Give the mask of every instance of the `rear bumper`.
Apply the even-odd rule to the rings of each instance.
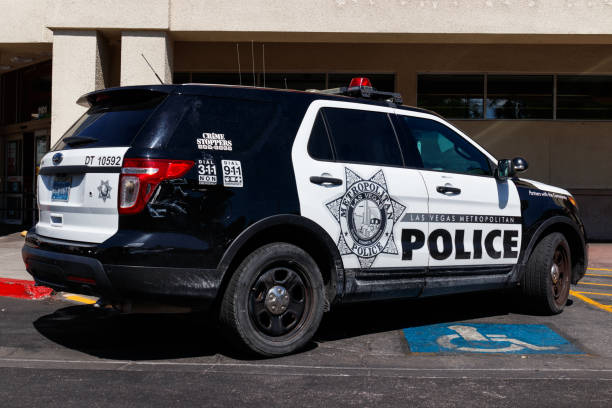
[[[63,253],[59,251],[37,248],[26,242],[22,250],[22,256],[27,270],[34,278],[37,283],[58,290],[97,296],[101,297],[108,301],[117,303],[143,301],[162,304],[188,306],[198,309],[207,309],[214,303],[221,285],[221,275],[214,269],[177,268],[102,264],[99,260],[93,257]]]

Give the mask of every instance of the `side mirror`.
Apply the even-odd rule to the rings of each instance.
[[[500,181],[504,182],[505,181],[510,177],[511,177],[512,167],[512,160],[508,159],[503,159],[498,161],[498,163],[497,167],[495,171],[495,178]]]
[[[500,181],[505,181],[509,178],[514,176],[518,173],[527,170],[528,164],[526,160],[520,157],[517,157],[511,160],[509,159],[503,159],[498,162],[498,165],[495,171],[495,177]]]

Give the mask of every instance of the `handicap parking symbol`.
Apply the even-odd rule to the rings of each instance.
[[[404,334],[412,352],[489,353],[530,354],[546,353],[559,354],[584,354],[567,340],[546,326],[542,325],[484,324],[453,323],[451,324],[439,324],[403,329]]]

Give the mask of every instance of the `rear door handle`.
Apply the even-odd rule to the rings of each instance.
[[[315,184],[327,186],[337,186],[342,185],[342,180],[338,178],[323,176],[311,176],[310,178],[310,182]]]
[[[437,186],[436,191],[442,194],[449,195],[457,195],[461,193],[461,189],[459,188],[454,187],[450,186]]]

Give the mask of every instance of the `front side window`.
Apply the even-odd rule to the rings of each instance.
[[[322,108],[328,124],[336,152],[337,161],[346,162],[395,166],[402,166],[403,162],[396,136],[388,114],[383,112],[376,112],[352,109],[332,108]]]
[[[491,175],[491,167],[488,158],[473,145],[447,126],[433,120],[408,116],[401,116],[399,121],[403,124],[405,132],[404,137],[413,139],[421,158],[424,169],[476,175]]]

